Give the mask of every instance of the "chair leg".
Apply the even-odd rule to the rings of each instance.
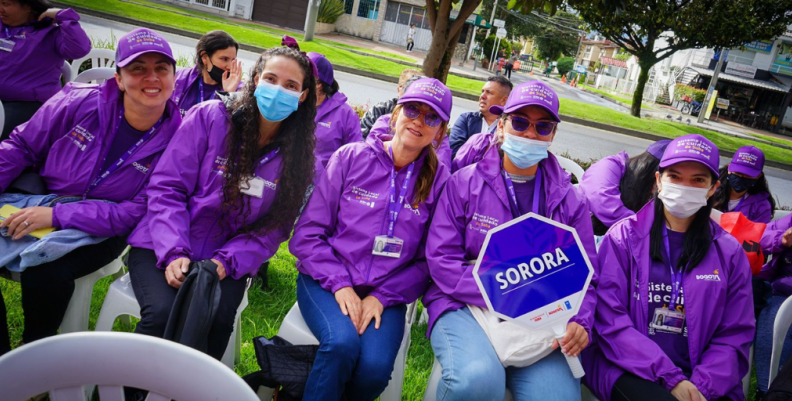
[[[86,277],[75,280],[75,286],[73,294],[70,300],[65,314],[60,326],[60,333],[63,334],[88,330],[90,306],[94,284],[97,280],[93,277]]]

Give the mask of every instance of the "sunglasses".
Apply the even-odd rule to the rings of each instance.
[[[416,119],[422,114],[426,125],[433,128],[438,126],[443,122],[439,115],[431,111],[425,112],[421,111],[416,104],[407,103],[403,108],[404,113],[407,117],[411,119]]]
[[[506,118],[511,121],[512,128],[518,132],[523,132],[529,129],[533,125],[536,133],[541,136],[547,136],[553,133],[558,123],[551,121],[545,121],[541,120],[536,122],[532,122],[528,119],[512,115],[510,115]]]

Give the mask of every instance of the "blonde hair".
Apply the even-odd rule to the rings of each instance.
[[[435,139],[436,144],[428,147],[428,152],[426,156],[426,160],[417,178],[412,204],[419,204],[426,201],[430,195],[436,174],[439,161],[435,149],[440,147],[446,135],[447,131],[448,121],[443,121],[438,128],[440,135]],[[403,105],[399,104],[394,109],[391,116],[390,125],[390,130],[395,133],[395,123],[402,111]]]
[[[407,81],[412,77],[416,75],[421,75],[422,73],[423,72],[417,69],[406,69],[401,72],[401,73],[399,77],[398,85],[400,86],[404,86]]]

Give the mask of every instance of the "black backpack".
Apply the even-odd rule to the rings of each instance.
[[[256,393],[261,386],[277,389],[273,397],[279,401],[298,401],[302,399],[308,376],[310,373],[319,345],[293,345],[287,341],[277,336],[270,339],[260,335],[253,340],[257,361],[262,370],[249,374],[243,378]]]
[[[762,400],[765,401],[792,401],[792,355],[786,362],[780,370],[776,378],[772,382],[767,392]]]

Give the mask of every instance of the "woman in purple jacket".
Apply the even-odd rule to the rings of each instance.
[[[0,143],[0,194],[4,194],[15,179],[28,167],[35,165],[49,192],[59,198],[44,204],[20,205],[23,209],[0,224],[0,228],[8,227],[8,237],[0,237],[0,241],[15,241],[35,230],[49,227],[80,230],[92,236],[110,238],[98,244],[80,247],[55,261],[28,268],[22,274],[22,301],[25,317],[25,328],[22,338],[25,343],[56,334],[74,289],[74,280],[97,270],[118,257],[126,246],[126,237],[146,213],[145,189],[152,171],[181,121],[176,105],[169,99],[173,89],[175,62],[168,43],[156,33],[147,29],[137,29],[120,38],[116,54],[117,77],[100,85],[69,85],[45,103],[29,122],[16,128],[8,140]],[[4,316],[0,333],[0,354],[9,342],[1,338],[6,328]],[[76,198],[77,202],[61,203]]]
[[[757,278],[769,281],[772,289],[772,296],[765,307],[761,312],[757,321],[757,329],[755,355],[755,360],[757,383],[757,391],[756,400],[760,400],[768,388],[770,356],[772,351],[774,321],[780,307],[787,298],[792,295],[792,214],[781,219],[773,221],[767,225],[761,240],[761,246],[766,255],[772,255],[771,260],[764,266]],[[781,361],[786,361],[792,352],[792,331],[789,331],[783,344]]]
[[[596,271],[596,256],[589,210],[584,199],[571,184],[569,176],[548,149],[556,134],[559,104],[557,94],[547,85],[538,80],[516,86],[510,95],[498,124],[498,136],[504,138],[503,143],[489,147],[481,161],[457,171],[448,181],[435,212],[427,238],[426,250],[432,282],[422,300],[430,315],[428,332],[435,355],[443,369],[437,392],[437,400],[503,400],[507,386],[517,400],[537,399],[567,401],[580,399],[580,383],[573,376],[562,352],[575,358],[588,345],[596,298],[593,285],[589,286],[579,313],[571,319],[564,338],[559,343],[550,331],[537,334],[545,344],[537,345],[541,350],[538,361],[529,366],[504,368],[486,333],[474,317],[468,305],[488,309],[472,273],[475,264],[470,262],[478,258],[488,231],[526,213],[533,212],[575,228]]]
[[[0,97],[5,113],[5,120],[0,141],[5,140],[15,127],[29,120],[42,104],[60,90],[61,67],[66,59],[76,59],[86,56],[91,48],[90,40],[78,23],[79,15],[71,9],[57,9],[47,0],[1,0],[0,5],[0,63],[3,67],[3,72],[0,76]]]
[[[375,400],[388,384],[404,331],[406,305],[422,295],[429,281],[429,275],[424,254],[426,228],[448,174],[447,168],[438,162],[432,142],[444,138],[452,104],[452,93],[438,80],[425,77],[409,87],[393,112],[395,127],[392,135],[372,132],[366,141],[346,145],[333,154],[296,226],[289,250],[298,258],[297,300],[303,317],[320,344],[305,390],[303,400],[367,400]]]
[[[193,105],[216,98],[216,91],[231,92],[239,90],[242,77],[241,61],[237,60],[238,44],[227,32],[216,30],[208,33],[201,37],[196,46],[196,66],[191,69],[183,69],[177,72],[175,87],[172,97],[179,107],[182,117]]]
[[[718,186],[718,149],[711,141],[699,135],[687,135],[672,140],[663,155],[656,178],[658,192],[653,200],[635,215],[615,223],[605,236],[599,249],[600,278],[597,289],[598,301],[595,319],[595,338],[592,346],[584,352],[585,383],[600,400],[624,400],[647,399],[662,401],[744,400],[741,381],[748,372],[748,354],[754,331],[753,305],[748,262],[740,244],[710,219],[711,198]]]
[[[594,235],[601,236],[616,222],[626,217],[632,216],[651,200],[656,189],[655,182],[655,175],[663,153],[670,140],[660,140],[649,146],[646,151],[631,158],[624,151],[604,158],[590,166],[583,176],[579,186],[587,200],[592,213]]]
[[[191,261],[210,260],[217,266],[221,295],[217,311],[208,334],[208,355],[220,359],[231,335],[235,315],[246,289],[246,276],[252,276],[262,262],[275,254],[280,243],[287,239],[313,175],[313,122],[315,111],[315,85],[310,61],[296,50],[283,48],[270,48],[261,55],[252,71],[244,92],[236,99],[206,101],[191,109],[164,154],[160,166],[154,171],[148,191],[148,213],[129,238],[129,269],[135,294],[141,306],[141,319],[136,328],[137,333],[162,337],[178,290],[185,278]]]
[[[725,212],[740,212],[752,221],[766,224],[770,222],[775,208],[775,202],[770,192],[768,184],[763,172],[765,158],[764,154],[760,149],[753,146],[744,146],[737,150],[731,162],[720,169],[720,187],[713,197],[713,208]]]

